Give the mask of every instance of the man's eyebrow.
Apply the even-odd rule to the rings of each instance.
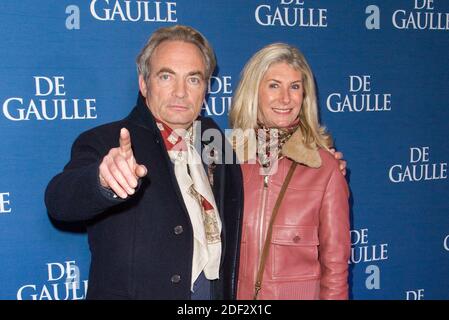
[[[192,71],[188,73],[188,76],[197,76],[197,75],[201,77],[203,80],[205,77],[203,72],[199,70],[194,70],[196,71]]]
[[[173,70],[167,67],[162,67],[156,74],[156,75],[160,75],[162,73],[176,74],[177,73]],[[203,80],[205,77],[204,72],[203,72],[200,70],[195,70],[188,73],[188,76],[200,76]]]
[[[165,67],[161,68],[156,74],[158,75],[162,73],[166,73],[175,74],[175,73],[172,69]]]

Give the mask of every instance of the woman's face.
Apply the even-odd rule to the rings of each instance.
[[[271,65],[266,72],[259,85],[259,89],[258,98],[259,102],[258,109],[258,120],[268,127],[285,128],[293,124],[298,117],[302,105],[304,92],[303,87],[302,73],[284,62],[280,62]]]

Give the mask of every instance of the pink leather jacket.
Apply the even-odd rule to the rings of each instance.
[[[264,176],[259,173],[260,163],[251,164],[247,163],[242,164],[244,184],[244,213],[241,246],[237,299],[253,299],[255,280],[270,218],[279,193],[293,159],[299,163],[289,185],[274,225],[272,238],[263,278],[262,288],[258,299],[348,299],[348,262],[350,251],[348,188],[346,181],[338,167],[338,161],[328,152],[322,149],[314,150],[305,147],[302,141],[302,135],[298,129],[283,146],[282,151],[286,157],[279,160],[277,172],[271,176]]]

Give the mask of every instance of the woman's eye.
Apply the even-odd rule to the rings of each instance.
[[[292,90],[293,89],[297,90],[300,89],[300,85],[298,84],[293,84],[292,86]]]
[[[271,83],[270,85],[269,83],[269,88],[278,88],[278,84],[276,83]]]

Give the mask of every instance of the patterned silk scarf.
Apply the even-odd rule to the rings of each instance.
[[[277,161],[283,157],[281,151],[284,144],[299,127],[299,118],[291,126],[284,128],[267,128],[263,123],[258,122],[258,128],[256,129],[257,145],[257,156],[260,163],[265,174],[269,175],[274,169],[276,167]]]
[[[160,131],[170,158],[174,164],[174,169],[176,178],[193,227],[194,235],[194,240],[191,287],[193,290],[193,284],[203,270],[206,278],[210,280],[218,279],[219,275],[219,267],[222,249],[220,236],[222,227],[214,197],[209,181],[202,164],[201,158],[195,149],[193,144],[194,140],[194,130],[193,126],[179,135],[173,130],[161,121],[155,120]]]

